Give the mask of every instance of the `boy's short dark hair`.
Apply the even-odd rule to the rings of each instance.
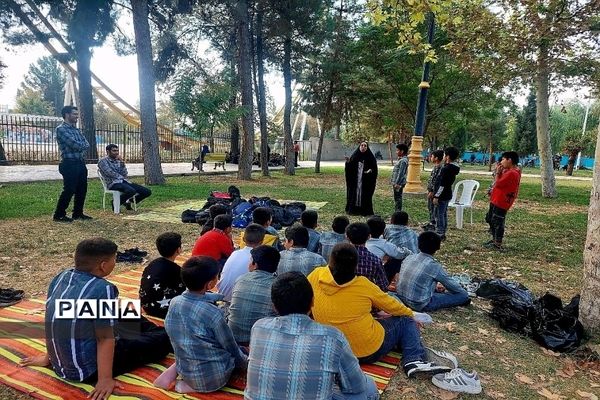
[[[386,225],[385,221],[379,216],[372,216],[367,220],[367,224],[370,230],[371,237],[376,238],[378,238],[383,235]]]
[[[75,267],[78,270],[88,272],[92,270],[100,263],[116,255],[118,246],[113,241],[99,237],[94,237],[96,238],[85,239],[79,242],[76,248],[74,257]]]
[[[502,153],[501,158],[505,158],[511,160],[513,165],[515,165],[516,166],[519,162],[519,157],[517,152],[512,151],[509,151]]]
[[[317,227],[318,221],[318,214],[316,211],[312,210],[305,210],[301,215],[301,219],[302,225],[308,228],[313,229]]]
[[[404,154],[407,154],[408,152],[408,146],[406,144],[402,143],[396,145],[396,149],[399,150],[403,151]]]
[[[404,211],[397,211],[392,214],[392,215],[390,220],[391,224],[398,225],[408,225],[409,216],[407,215],[409,214]]]
[[[329,261],[329,267],[333,277],[337,284],[340,285],[344,284],[352,280],[356,274],[356,268],[358,264],[358,253],[355,247],[351,244],[342,242],[335,245],[332,250]]]
[[[244,235],[244,242],[248,245],[258,245],[262,243],[266,233],[266,230],[263,226],[256,223],[251,223],[245,228]]]
[[[350,223],[348,218],[349,217],[341,215],[343,216],[337,216],[333,219],[332,224],[332,230],[336,233],[340,234],[344,234],[347,227]]]
[[[302,247],[307,248],[309,241],[309,233],[306,227],[296,224],[289,227],[285,230],[285,237],[288,241],[292,239],[294,243],[294,247]]]
[[[425,231],[418,236],[418,247],[420,251],[427,254],[432,255],[441,248],[441,237],[436,233],[432,231]]]
[[[156,246],[158,251],[161,256],[166,258],[171,257],[175,254],[178,249],[182,246],[182,237],[180,234],[173,232],[167,232],[158,236],[156,240]]]
[[[346,229],[346,235],[348,239],[352,244],[357,245],[364,245],[367,241],[369,237],[370,233],[370,227],[365,223],[356,222],[358,223],[353,223],[349,225]]]
[[[113,149],[117,148],[117,149],[119,148],[118,145],[114,144],[108,144],[105,149],[106,149],[106,152],[110,152]]]
[[[441,161],[442,160],[443,160],[444,155],[444,151],[442,150],[434,150],[432,154],[434,158],[435,158]]]
[[[66,116],[66,114],[71,114],[73,110],[77,110],[79,109],[75,106],[69,105],[68,106],[64,106],[61,110],[61,113],[63,120]]]
[[[226,214],[228,213],[228,209],[225,205],[221,204],[213,204],[213,205],[209,207],[209,215],[210,219],[213,219],[217,217],[215,216]]]
[[[252,211],[252,218],[253,222],[262,226],[263,226],[267,225],[272,218],[272,211],[270,208],[266,207],[259,207]]]
[[[219,215],[214,218],[214,228],[221,230],[224,230],[231,227],[232,225],[232,219],[231,215],[225,214],[221,214],[223,215]]]
[[[219,274],[220,268],[217,261],[210,257],[204,256],[196,256],[188,259],[183,265],[181,271],[181,277],[182,281],[188,290],[195,291],[202,290],[206,284],[214,279]]]
[[[275,248],[271,246],[261,245],[251,250],[250,254],[251,254],[253,262],[257,265],[257,269],[271,273],[275,273],[277,269],[280,259],[280,255],[279,251]]]
[[[458,158],[459,154],[459,150],[455,147],[451,146],[444,149],[444,154],[448,156],[450,160],[450,161],[454,161]]]
[[[271,289],[271,299],[276,310],[282,316],[293,314],[306,314],[310,311],[313,301],[313,289],[305,275],[297,271],[293,271],[284,273],[276,278]]]

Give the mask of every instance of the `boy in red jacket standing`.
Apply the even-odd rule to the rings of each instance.
[[[486,247],[503,251],[502,242],[504,234],[506,214],[516,199],[518,193],[521,175],[521,171],[517,167],[519,158],[516,152],[510,151],[502,154],[500,162],[496,169],[496,176],[495,181],[489,193],[490,199],[490,205],[489,210],[486,216],[486,221],[490,226],[490,232],[493,239],[483,245]]]

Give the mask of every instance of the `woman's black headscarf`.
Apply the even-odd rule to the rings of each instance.
[[[375,189],[378,171],[377,166],[377,162],[375,157],[368,146],[366,152],[360,152],[360,144],[346,163],[345,168],[345,174],[347,189],[347,195],[346,212],[349,214],[366,215],[373,215],[372,197]],[[360,206],[356,206],[356,194],[358,179],[358,165],[361,161],[364,163],[362,179],[362,193]],[[371,173],[366,174],[363,172],[371,170]]]

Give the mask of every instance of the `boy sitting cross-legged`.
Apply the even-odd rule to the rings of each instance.
[[[272,227],[271,225],[273,217],[272,210],[267,207],[259,207],[254,209],[252,213],[252,223],[257,224],[265,228],[266,232],[262,244],[272,246],[279,251],[283,250],[283,246],[280,241],[277,230]],[[246,246],[244,238],[245,233],[243,232],[240,238],[239,248],[241,249]]]
[[[261,318],[276,315],[275,311],[272,306],[270,294],[272,284],[275,279],[275,274],[280,258],[280,253],[272,246],[261,245],[251,250],[251,259],[248,272],[240,277],[236,282],[234,287],[229,310],[228,324],[232,331],[237,342],[242,345],[246,346],[250,340],[250,331],[255,322]]]
[[[184,286],[181,280],[181,269],[179,265],[175,263],[176,257],[181,254],[182,246],[182,238],[180,234],[173,232],[167,232],[158,236],[156,240],[156,246],[161,257],[151,261],[143,271],[140,284],[139,295],[142,307],[147,314],[153,316],[164,319],[171,299],[181,294],[184,290]]]
[[[309,242],[309,234],[306,227],[299,225],[294,225],[287,228],[285,232],[285,240],[284,244],[285,250],[281,251],[281,258],[278,266],[277,273],[280,274],[292,271],[300,271],[307,276],[315,267],[327,264],[326,260],[319,254],[311,252],[306,248]]]
[[[313,290],[307,279],[302,273],[296,271],[283,274],[276,279],[270,292],[274,308],[278,311],[279,316],[258,320],[252,329],[246,389],[244,394],[246,399],[257,400],[344,399],[379,399],[378,391],[373,380],[364,374],[345,337],[338,329],[315,322],[308,316],[313,302]]]
[[[47,353],[41,356],[25,358],[21,361],[22,365],[50,366],[59,377],[74,381],[95,384],[95,388],[90,394],[91,399],[104,399],[109,397],[115,387],[122,387],[112,378],[146,364],[160,361],[172,350],[168,337],[164,329],[155,325],[144,318],[118,321],[114,319],[61,319],[56,318],[56,300],[109,300],[118,298],[118,289],[104,278],[112,272],[116,262],[117,244],[102,237],[82,240],[77,246],[74,257],[75,267],[59,273],[50,284],[46,303],[45,326]]]
[[[184,293],[172,300],[165,321],[165,328],[173,345],[176,362],[164,372],[154,381],[155,385],[164,389],[170,389],[175,382],[175,390],[180,393],[200,392],[205,393],[215,391],[226,385],[234,368],[247,368],[247,357],[237,344],[223,314],[207,295],[207,291],[215,286],[219,271],[218,263],[212,258],[202,256],[189,258],[182,267],[182,279],[187,289]],[[177,380],[177,375],[181,376],[181,380]]]
[[[358,253],[358,264],[356,270],[356,275],[364,276],[369,280],[377,285],[384,292],[388,290],[389,282],[383,266],[382,260],[367,249],[366,243],[370,237],[370,231],[369,226],[365,223],[351,223],[346,230],[346,236],[349,242],[353,244]]]
[[[345,231],[347,227],[350,223],[348,217],[343,215],[341,216],[337,216],[333,219],[332,224],[332,232],[322,232],[319,241],[319,252],[325,260],[328,260],[332,249],[337,243],[345,241]]]
[[[223,295],[225,301],[230,302],[235,283],[241,276],[248,272],[248,268],[251,260],[251,250],[261,245],[265,235],[265,229],[258,224],[252,223],[247,226],[244,231],[244,239],[246,246],[235,251],[231,255],[224,264],[220,279],[217,284],[218,292]]]
[[[443,267],[432,255],[440,249],[441,239],[434,231],[422,232],[418,237],[420,253],[409,256],[404,260],[397,286],[397,295],[403,302],[416,311],[433,311],[443,308],[448,308],[463,305],[468,305],[470,301],[467,291],[451,278],[447,274]]]
[[[405,247],[414,253],[418,253],[418,247],[417,240],[418,236],[415,231],[408,227],[409,215],[404,211],[398,211],[393,213],[390,220],[390,224],[387,225],[384,231],[384,238],[399,247]]]
[[[367,219],[367,224],[369,227],[371,236],[367,241],[365,245],[368,250],[382,260],[387,279],[392,284],[396,282],[396,276],[401,268],[402,261],[413,252],[405,247],[399,247],[381,237],[382,236],[386,226],[385,222],[380,216],[374,216]]]
[[[315,321],[338,328],[346,337],[354,354],[361,363],[375,363],[395,348],[402,352],[402,365],[408,377],[413,377],[418,374],[446,372],[457,367],[457,360],[453,355],[428,349],[423,346],[413,311],[401,303],[398,299],[387,294],[366,278],[356,274],[359,259],[359,255],[355,247],[347,243],[340,243],[333,248],[328,266],[315,269],[308,277],[314,292],[312,314]],[[388,318],[376,320],[372,314],[373,307],[392,315]]]
[[[318,215],[317,211],[311,210],[305,210],[301,215],[301,220],[302,226],[308,229],[309,235],[309,242],[307,248],[310,252],[318,253],[318,247],[320,238],[320,234],[315,230],[318,225]]]

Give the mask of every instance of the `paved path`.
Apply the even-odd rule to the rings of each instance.
[[[0,166],[0,183],[17,182],[27,182],[53,180],[62,180],[62,177],[58,171],[58,165],[16,165],[12,166]],[[164,174],[172,176],[191,175],[198,175],[197,171],[191,172],[191,163],[163,163],[162,166]],[[206,175],[219,174],[229,174],[236,173],[238,169],[237,164],[226,164],[226,171],[218,170],[214,171],[208,163],[204,167],[205,171],[201,173]],[[126,164],[130,176],[143,176],[143,164],[139,163]],[[325,161],[320,163],[322,167],[344,167],[344,161]],[[562,175],[557,175],[556,179],[565,180],[592,181],[591,177],[569,177]],[[93,178],[97,177],[97,164],[87,164],[89,177]],[[490,176],[490,172],[483,170],[463,170],[463,173],[469,174]],[[300,161],[300,168],[314,168],[315,161]],[[392,167],[389,161],[379,161],[379,168],[390,170]],[[523,177],[539,178],[538,174],[522,174]],[[254,166],[252,171],[259,171],[260,167]],[[277,170],[282,169],[282,167],[275,167],[271,170]],[[427,167],[426,172],[431,171]]]

